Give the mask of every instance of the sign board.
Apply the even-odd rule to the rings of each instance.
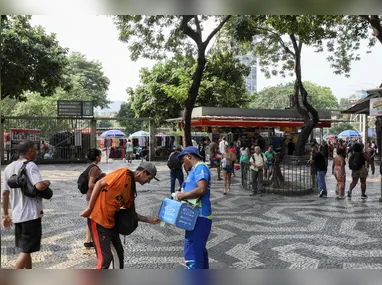
[[[199,213],[199,209],[196,207],[191,207],[186,203],[173,200],[165,198],[162,203],[159,213],[158,217],[163,221],[170,224],[177,226],[179,228],[184,229],[190,231],[194,229]]]
[[[89,116],[93,116],[93,103],[90,101],[80,101],[62,100],[58,100],[57,103],[57,112],[58,116],[73,116],[78,117]]]
[[[382,116],[382,97],[380,98],[374,98],[370,99],[370,103],[369,114],[371,116]]]

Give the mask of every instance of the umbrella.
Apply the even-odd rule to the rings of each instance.
[[[170,136],[164,133],[159,133],[154,136],[159,137],[167,137]]]
[[[149,137],[149,132],[142,131],[138,131],[130,135],[131,138],[144,137]]]
[[[99,136],[104,137],[125,137],[126,135],[125,133],[119,130],[109,130],[104,132]]]
[[[342,132],[337,136],[340,138],[355,137],[362,137],[357,131],[353,130],[346,130]]]

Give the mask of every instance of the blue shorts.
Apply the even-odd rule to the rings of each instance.
[[[273,168],[273,164],[266,163],[265,166],[266,169],[272,169]]]
[[[234,171],[232,165],[227,165],[226,167],[222,168],[223,171],[227,171],[227,173],[233,173]]]

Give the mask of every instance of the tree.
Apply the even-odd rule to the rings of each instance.
[[[191,57],[196,57],[197,64],[194,70],[191,83],[188,89],[183,118],[184,124],[183,130],[184,136],[184,141],[186,146],[192,145],[191,136],[191,116],[198,94],[206,63],[206,50],[211,40],[229,20],[231,16],[222,17],[220,22],[204,41],[202,36],[203,24],[209,18],[208,16],[188,15],[182,16],[115,16],[115,22],[120,31],[120,40],[127,42],[132,53],[132,59],[136,59],[140,56],[151,58],[164,58],[168,52],[174,54],[175,58],[180,55]],[[164,29],[169,29],[165,33]],[[192,39],[193,44],[189,43]]]
[[[142,121],[135,121],[133,120],[129,121],[125,120],[121,120],[120,122],[119,120],[119,124],[125,129],[126,133],[131,134],[139,130],[143,130],[143,125]],[[117,118],[135,118],[135,114],[133,109],[132,108],[132,104],[129,100],[121,105],[120,109],[117,115]]]
[[[257,94],[255,94],[255,100],[250,104],[251,108],[266,109],[283,109],[290,106],[290,97],[294,91],[294,83],[288,83],[286,84],[280,84],[276,86],[267,88],[264,89]],[[315,84],[308,81],[304,81],[303,83],[312,101],[312,106],[317,109],[336,109],[339,107],[337,99],[334,95],[329,87],[319,86]]]
[[[305,151],[305,145],[312,131],[319,121],[318,114],[315,108],[307,101],[308,93],[302,81],[301,60],[301,52],[304,45],[314,46],[318,52],[323,51],[323,41],[327,41],[328,50],[334,52],[335,56],[328,58],[336,72],[349,74],[351,60],[357,60],[358,56],[354,55],[354,51],[359,47],[359,43],[353,43],[354,39],[358,40],[357,36],[352,35],[347,37],[344,35],[340,36],[340,32],[347,30],[343,24],[344,20],[343,16],[290,15],[277,16],[239,16],[227,26],[234,34],[236,39],[243,43],[248,43],[247,46],[260,60],[261,69],[267,77],[280,73],[283,76],[294,74],[295,78],[293,97],[294,96],[295,107],[302,117],[304,121],[297,143],[296,150],[296,155],[303,155]],[[256,45],[251,44],[255,35],[258,41]],[[339,48],[336,50],[338,37],[342,40],[338,44]]]
[[[94,107],[98,107],[105,108],[109,102],[107,98],[107,92],[109,84],[109,80],[103,73],[102,66],[99,62],[86,60],[85,56],[84,56],[79,53],[72,53],[68,58],[68,64],[65,68],[65,77],[68,85],[70,85],[70,92],[60,87],[56,88],[54,95],[48,97],[44,97],[38,93],[26,93],[27,101],[17,103],[12,112],[12,115],[19,116],[25,115],[34,116],[57,116],[57,100],[76,100],[93,101]]]
[[[185,107],[187,96],[187,91],[192,81],[192,72],[197,64],[194,59],[185,57],[178,57],[177,59],[173,59],[158,63],[150,70],[142,68],[140,77],[141,82],[135,90],[129,89],[128,92],[130,96],[134,112],[137,117],[150,117],[154,118],[154,122],[159,125],[164,123],[167,118],[179,117],[179,111]],[[242,64],[232,53],[217,51],[214,50],[208,57],[208,62],[205,69],[203,78],[200,85],[199,94],[194,106],[229,107],[245,107],[250,98],[250,96],[244,85],[244,79],[250,72],[249,67]]]
[[[67,50],[60,46],[54,34],[47,35],[42,27],[32,27],[29,22],[31,16],[1,16],[1,36],[2,40],[1,45],[1,99],[8,97],[25,100],[24,92],[38,92],[43,96],[49,96],[54,94],[55,90],[58,86],[62,86],[67,89],[68,88],[63,72],[68,63],[66,55]]]
[[[329,129],[329,133],[334,135],[338,135],[340,133],[345,130],[355,130],[354,126],[350,123],[341,123],[333,126]]]

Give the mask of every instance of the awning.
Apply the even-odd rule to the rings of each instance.
[[[375,98],[382,97],[382,88],[377,88],[379,89],[374,89],[366,90],[366,91],[369,95],[365,98],[359,101],[353,106],[348,109],[341,112],[341,113],[348,114],[362,114],[369,115],[370,101],[370,99]]]

